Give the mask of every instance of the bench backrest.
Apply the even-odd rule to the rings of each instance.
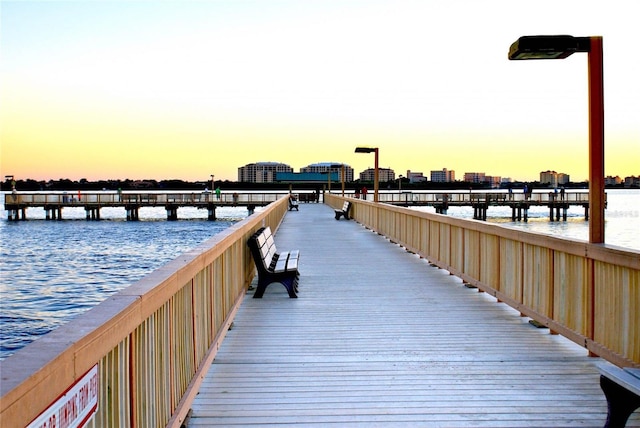
[[[345,201],[343,205],[342,211],[346,213],[348,213],[348,211],[350,207],[351,203],[349,201]]]
[[[276,252],[275,242],[271,233],[271,229],[267,226],[266,228],[261,228],[250,238],[248,243],[257,265],[259,259],[264,270],[268,270],[272,260]]]

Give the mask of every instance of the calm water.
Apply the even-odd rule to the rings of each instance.
[[[640,250],[640,189],[626,190],[606,190],[607,196],[607,207],[605,211],[605,243],[629,249]],[[511,209],[507,207],[489,207],[487,214],[487,221],[500,224],[505,227],[514,228],[529,232],[548,234],[560,237],[588,241],[589,237],[589,224],[585,219],[583,207],[573,206],[568,210],[567,221],[549,222],[549,209],[545,207],[530,207],[528,222],[511,222]],[[473,210],[468,207],[454,207],[449,209],[447,214],[452,216],[473,219]],[[429,212],[435,212],[434,208],[421,208]]]
[[[0,222],[0,360],[5,358],[30,342],[104,300],[109,296],[247,216],[246,208],[217,208],[218,221],[206,221],[207,211],[193,208],[180,208],[178,221],[167,221],[164,208],[144,208],[140,210],[140,222],[126,222],[124,208],[102,208],[101,213],[102,221],[86,221],[84,208],[64,208],[62,221],[46,221],[44,210],[27,209],[27,221],[13,222],[6,221],[6,212],[1,205],[3,217]]]
[[[102,208],[101,213],[102,221],[86,221],[83,208],[65,208],[63,213],[64,221],[46,221],[44,210],[29,209],[27,213],[28,221],[7,222],[4,207],[0,206],[2,217],[0,223],[0,361],[32,341],[102,301],[108,296],[129,285],[155,269],[245,217],[247,213],[245,208],[218,208],[218,221],[206,221],[206,210],[183,208],[179,209],[179,221],[167,222],[164,208],[144,208],[140,210],[140,222],[126,222],[123,208]],[[640,190],[608,191],[605,233],[607,244],[619,246],[640,251]],[[488,212],[488,221],[532,232],[549,234],[588,241],[588,227],[582,208],[571,208],[567,222],[549,222],[547,208],[531,209],[529,222],[510,222],[511,210],[491,207]],[[449,215],[471,219],[473,212],[469,207],[449,210]]]

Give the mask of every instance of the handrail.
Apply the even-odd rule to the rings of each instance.
[[[357,221],[475,286],[537,321],[584,347],[593,355],[597,355],[619,366],[640,366],[640,252],[601,244],[596,244],[513,230],[484,222],[457,218],[355,199],[349,199],[352,203],[351,216]],[[343,198],[333,195],[325,195],[325,202],[334,208],[342,206]]]
[[[219,196],[214,192],[204,192],[200,191],[152,192],[127,191],[123,192],[20,192],[4,194],[4,207],[13,206],[27,207],[34,206],[63,206],[68,207],[81,206],[123,206],[135,204],[164,206],[168,204],[187,205],[214,204],[234,204],[245,205],[249,204],[264,205],[275,201],[282,196],[284,192],[222,192]]]
[[[523,203],[534,205],[546,205],[554,203],[561,203],[575,205],[589,205],[589,193],[584,191],[567,191],[563,193],[547,192],[526,193],[519,192],[515,193],[482,191],[468,192],[456,191],[429,191],[425,192],[403,191],[379,192],[379,202],[394,204],[402,203],[408,205],[436,205],[446,203],[451,206],[461,206],[479,203],[483,203],[491,205],[505,205]]]
[[[30,423],[71,385],[97,363],[99,376],[98,410],[87,426],[152,427],[179,426],[186,416],[189,397],[194,395],[208,365],[213,358],[255,273],[255,269],[246,241],[259,227],[268,225],[275,231],[287,210],[287,198],[283,196],[279,200],[163,266],[80,316],[27,346],[0,363],[2,367],[0,414],[1,426],[22,427]]]

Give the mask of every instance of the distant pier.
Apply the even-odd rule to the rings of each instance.
[[[251,215],[256,207],[265,206],[281,197],[285,196],[285,192],[240,192],[215,194],[215,192],[88,192],[17,192],[5,194],[4,203],[8,221],[27,220],[27,208],[44,208],[47,220],[61,220],[63,216],[63,209],[70,207],[82,207],[86,211],[86,220],[100,220],[102,207],[123,207],[126,212],[126,219],[132,221],[139,220],[139,209],[145,207],[164,207],[167,214],[167,220],[177,220],[179,207],[193,207],[207,210],[207,220],[216,220],[216,208],[221,207],[245,206]],[[584,191],[519,193],[474,191],[470,192],[380,191],[379,202],[406,207],[433,207],[438,214],[447,214],[449,207],[472,207],[474,219],[486,220],[488,210],[492,207],[510,207],[512,221],[528,221],[530,207],[548,207],[550,221],[566,221],[569,208],[574,206],[583,208],[585,220],[589,219],[589,193]],[[301,202],[317,201],[315,191],[294,191]],[[373,196],[370,192],[367,199],[372,200]],[[357,196],[351,193],[346,196]]]
[[[254,212],[256,207],[265,206],[283,196],[283,193],[225,193],[217,194],[213,192],[190,192],[168,193],[144,192],[131,193],[115,192],[79,192],[75,193],[67,192],[17,192],[5,194],[4,204],[7,215],[9,221],[27,220],[27,208],[44,208],[47,220],[62,220],[64,208],[81,207],[86,211],[86,220],[100,220],[100,210],[105,207],[123,207],[126,212],[126,219],[132,221],[139,220],[139,209],[145,207],[164,207],[167,214],[167,220],[178,220],[178,209],[182,207],[193,207],[207,210],[209,220],[216,220],[216,208],[221,207],[228,207],[245,206],[250,214]]]
[[[436,193],[426,192],[394,192],[380,193],[379,198],[380,202],[406,207],[430,206],[435,208],[437,214],[447,214],[449,208],[467,206],[473,208],[473,218],[479,220],[486,220],[489,207],[511,207],[511,221],[527,221],[530,207],[547,207],[549,211],[549,221],[567,221],[568,210],[572,206],[582,207],[586,221],[589,216],[589,193],[584,191],[544,192],[531,193],[501,192],[471,192],[440,192]]]

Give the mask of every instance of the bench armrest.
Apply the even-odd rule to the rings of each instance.
[[[604,362],[598,364],[598,368],[601,374],[622,386],[640,397],[640,369],[631,369],[629,368],[623,369],[609,363]]]

